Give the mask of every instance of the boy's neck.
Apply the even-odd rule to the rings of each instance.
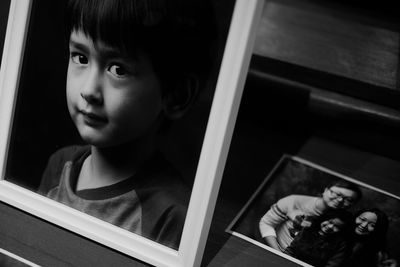
[[[76,190],[79,190],[102,187],[114,184],[129,178],[134,175],[143,163],[154,154],[155,146],[153,143],[149,144],[143,143],[137,144],[124,144],[119,146],[108,148],[101,148],[94,146],[91,147],[91,155],[84,161],[77,183]]]

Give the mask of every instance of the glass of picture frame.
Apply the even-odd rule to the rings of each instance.
[[[11,0],[0,77],[0,200],[10,205],[68,230],[149,264],[159,266],[196,266],[200,264],[205,244],[223,170],[250,58],[255,35],[254,28],[261,13],[263,1],[257,0],[236,0],[227,28],[227,37],[222,46],[220,67],[215,68],[215,91],[209,99],[210,109],[204,123],[205,133],[202,137],[193,170],[187,171],[194,174],[190,201],[178,251],[105,222],[35,193],[35,185],[31,183],[29,175],[29,166],[21,166],[26,162],[15,156],[14,141],[23,135],[16,134],[18,119],[46,105],[42,103],[19,105],[19,97],[23,94],[27,94],[27,90],[20,91],[20,87],[31,82],[23,74],[27,69],[24,65],[31,49],[27,45],[29,39],[45,32],[31,27],[34,12],[39,12],[37,6],[43,4],[32,1]],[[26,130],[25,134],[29,136],[29,129],[43,130],[40,125],[32,125],[19,128],[22,132]],[[25,177],[12,174],[12,168],[28,171]],[[45,149],[46,144],[37,146],[33,137],[28,145],[36,149]],[[44,51],[42,55],[44,60],[53,58]],[[46,121],[45,116],[33,122]],[[75,138],[66,134],[62,137],[66,139]],[[48,9],[57,8],[61,5],[55,4]],[[60,67],[59,73],[65,72],[65,67]],[[43,87],[48,81],[43,77]],[[29,124],[29,115],[25,122]],[[37,95],[31,90],[29,94]],[[41,99],[47,101],[52,99]]]

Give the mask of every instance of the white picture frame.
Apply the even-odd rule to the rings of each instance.
[[[32,0],[12,0],[11,2],[0,75],[0,200],[19,209],[116,250],[142,261],[157,266],[179,266],[184,267],[200,265],[226,159],[244,84],[246,78],[256,31],[256,25],[261,15],[263,0],[236,0],[235,6],[218,78],[217,84],[210,115],[200,157],[180,245],[177,251],[112,225],[68,207],[7,181],[5,171],[18,86],[20,81],[20,76],[31,9]]]
[[[5,262],[7,266],[17,265],[17,266],[36,267],[40,267],[40,266],[19,256],[15,254],[1,248],[0,249],[0,263]]]

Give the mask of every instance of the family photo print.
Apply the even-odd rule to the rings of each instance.
[[[285,155],[281,159],[228,227],[227,232],[246,240],[258,246],[304,266],[351,266],[396,267],[399,261],[400,249],[400,198],[397,196],[310,162],[301,158]]]

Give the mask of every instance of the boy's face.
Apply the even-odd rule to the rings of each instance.
[[[138,53],[137,59],[132,59],[116,50],[109,47],[101,42],[93,43],[92,39],[80,31],[72,31],[70,38],[70,55],[67,78],[67,103],[70,114],[82,138],[90,144],[100,147],[107,147],[114,146],[137,140],[156,130],[160,121],[163,104],[160,83],[154,71],[149,58],[143,53]]]

